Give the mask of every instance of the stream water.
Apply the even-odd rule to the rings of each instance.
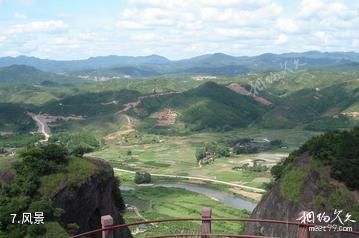
[[[158,184],[151,188],[155,189],[157,187],[175,188],[179,188],[183,189],[200,194],[204,195],[210,198],[232,207],[241,209],[245,209],[251,212],[256,207],[256,203],[246,200],[228,193],[209,188],[206,188],[199,185],[187,184],[177,183],[179,184],[174,184],[168,183],[170,184]],[[120,189],[124,191],[132,190],[134,189],[133,187],[125,186],[121,186]]]

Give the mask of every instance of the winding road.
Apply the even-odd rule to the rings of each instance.
[[[42,143],[47,142],[50,136],[50,130],[46,122],[47,121],[42,121],[41,115],[37,115],[32,113],[29,113],[29,114],[35,122],[36,121],[38,127],[38,131],[44,135],[45,139],[40,140],[39,142]]]
[[[156,97],[168,95],[174,94],[178,94],[180,92],[171,91],[169,92],[164,92],[153,94],[148,95],[144,96],[139,96],[136,101],[130,102],[122,105],[125,107],[121,110],[116,113],[121,113],[129,111],[132,108],[136,109],[137,107],[142,101],[144,99],[152,97]]]
[[[227,185],[229,186],[236,187],[244,189],[248,191],[259,193],[264,193],[267,191],[266,190],[258,188],[242,185],[237,184],[213,179],[197,177],[187,176],[172,175],[160,174],[151,173],[151,176],[161,177],[174,178],[186,179],[203,181],[208,182]],[[122,172],[135,174],[136,172],[137,171],[126,170],[117,168],[113,168],[114,171],[117,171]]]

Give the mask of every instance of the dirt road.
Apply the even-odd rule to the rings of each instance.
[[[37,115],[32,113],[28,113],[37,124],[38,128],[38,132],[42,133],[44,136],[46,138],[39,141],[41,143],[47,142],[50,136],[51,136],[50,132],[50,128],[49,128],[45,119],[41,115]]]
[[[159,174],[151,173],[151,176],[163,177],[174,178],[186,179],[193,180],[197,180],[202,181],[215,183],[220,184],[229,185],[227,186],[237,187],[248,191],[260,193],[264,193],[267,192],[263,189],[261,189],[253,187],[227,182],[214,179],[205,178],[188,176],[169,175],[163,174]],[[136,172],[137,171],[133,171],[116,168],[113,168],[115,172],[116,171],[130,173],[135,174]]]
[[[129,111],[132,108],[137,108],[137,106],[141,103],[143,99],[152,97],[156,97],[168,95],[180,93],[178,92],[161,92],[163,93],[158,93],[145,96],[142,96],[138,97],[136,101],[127,103],[122,106],[126,106],[121,110],[117,112],[120,113],[121,113]]]

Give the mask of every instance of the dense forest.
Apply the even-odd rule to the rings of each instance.
[[[277,165],[272,168],[272,173],[276,179],[280,178],[286,168],[297,155],[307,152],[316,160],[326,166],[330,166],[330,173],[331,177],[346,184],[350,189],[359,190],[359,128],[357,127],[349,131],[336,131],[328,132],[322,135],[317,136],[310,139],[297,150],[291,153],[289,157],[283,162]]]

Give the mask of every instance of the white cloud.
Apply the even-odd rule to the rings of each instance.
[[[268,36],[270,33],[263,30],[253,29],[232,28],[231,28],[219,28],[215,29],[215,31],[217,34],[222,35],[227,37],[244,38],[258,38],[266,36]]]
[[[169,8],[173,9],[174,8],[178,9],[187,8],[196,8],[211,7],[221,8],[226,7],[249,8],[253,8],[261,6],[270,2],[269,0],[220,0],[222,1],[214,0],[199,0],[195,1],[191,0],[184,0],[180,1],[176,0],[129,0],[130,3],[136,4],[144,6],[154,6],[164,8]]]
[[[299,15],[302,17],[333,17],[337,16],[346,17],[355,15],[357,11],[351,9],[346,5],[343,3],[339,1],[327,0],[301,0],[299,10]]]
[[[359,32],[357,27],[359,23],[359,6],[347,0],[299,0],[299,4],[282,4],[283,1],[267,0],[128,0],[116,14],[105,14],[95,20],[89,13],[80,10],[78,15],[59,16],[59,12],[46,21],[44,17],[31,21],[25,19],[24,13],[35,16],[31,11],[17,12],[5,22],[0,22],[0,26],[3,30],[0,34],[0,54],[11,53],[28,54],[45,57],[56,58],[82,58],[90,56],[112,54],[130,55],[159,54],[177,59],[212,52],[222,52],[237,55],[253,55],[268,52],[280,52],[314,50],[359,50]],[[67,12],[67,8],[62,11]]]
[[[62,20],[51,20],[47,21],[35,21],[28,23],[22,24],[18,24],[11,27],[11,28],[6,31],[9,34],[14,34],[31,32],[51,32],[60,30],[64,29],[68,27]]]
[[[278,18],[276,22],[276,25],[279,30],[283,32],[291,33],[295,33],[301,31],[302,29],[301,23],[298,19],[284,18]]]
[[[288,42],[288,37],[286,35],[282,34],[280,34],[277,38],[275,42],[275,44],[280,45],[284,44]]]
[[[14,17],[17,19],[27,19],[27,15],[20,13],[16,12],[15,14],[14,12]]]
[[[321,42],[321,43],[325,44],[329,44],[330,40],[330,38],[328,34],[329,33],[327,33],[323,31],[319,31],[317,32],[316,32],[313,34],[315,38],[318,38]]]
[[[352,42],[352,46],[357,47],[359,47],[359,39],[353,39]]]
[[[152,33],[141,33],[143,34],[139,33],[141,34],[136,34],[131,36],[131,39],[134,40],[148,41],[156,39],[156,34]]]
[[[233,0],[216,1],[210,0],[189,1],[189,0],[180,1],[162,0],[151,0],[147,1],[141,0],[133,0],[130,2],[142,5],[125,9],[120,13],[120,17],[117,24],[120,27],[132,29],[143,29],[154,26],[163,27],[176,27],[190,29],[197,29],[206,24],[225,24],[243,25],[256,24],[261,21],[278,16],[282,11],[282,7],[268,0],[253,1]]]
[[[265,6],[264,6],[254,10],[243,10],[235,8],[228,8],[220,9],[211,7],[209,8],[203,8],[201,11],[201,16],[203,20],[210,22],[225,23],[233,25],[246,25],[257,24],[258,22],[265,21],[266,19],[278,16],[282,10],[281,6],[274,4],[270,4]]]
[[[321,0],[301,0],[300,4],[299,13],[302,16],[307,17],[311,16],[319,11],[325,7],[325,1]]]
[[[133,29],[144,29],[149,28],[144,24],[140,23],[129,20],[119,20],[116,25],[120,28]]]

